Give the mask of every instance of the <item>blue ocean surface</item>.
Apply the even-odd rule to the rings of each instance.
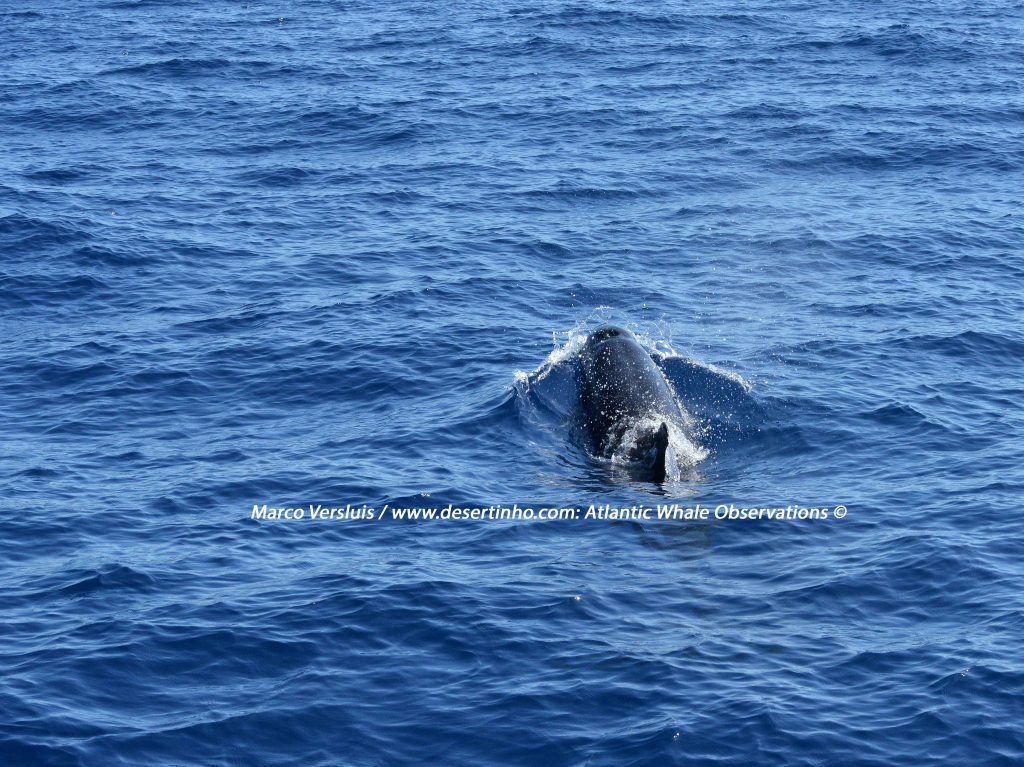
[[[1019,765],[1024,763],[1024,379],[1024,6],[1019,2],[507,2],[289,2],[48,0],[0,7],[0,705],[0,766],[156,765],[273,767],[771,765]],[[576,355],[586,334],[609,322],[634,330],[692,418],[683,478],[665,483],[643,482],[592,456],[579,438]],[[582,511],[580,519],[395,519],[382,510],[512,506]],[[622,509],[662,504],[711,509],[703,519],[585,518],[590,506]],[[827,518],[729,519],[719,508],[828,508]],[[341,507],[335,519],[253,519],[267,508]]]

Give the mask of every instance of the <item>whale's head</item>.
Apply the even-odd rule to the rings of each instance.
[[[634,334],[628,330],[614,325],[605,325],[590,334],[587,340],[587,345],[595,345],[612,338],[623,338],[635,340]]]

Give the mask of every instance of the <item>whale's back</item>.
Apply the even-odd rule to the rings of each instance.
[[[664,375],[649,354],[629,331],[618,328],[601,328],[589,337],[581,353],[581,403],[586,426],[595,452],[606,456],[617,447],[624,433],[641,420],[652,418],[675,419],[682,417],[674,395]]]

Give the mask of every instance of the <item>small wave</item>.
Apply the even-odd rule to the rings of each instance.
[[[109,170],[103,166],[89,165],[76,166],[60,167],[22,172],[22,177],[31,181],[44,184],[63,185],[86,179],[95,174]]]
[[[155,585],[156,581],[146,573],[121,564],[111,564],[97,569],[58,589],[58,593],[64,596],[85,596],[100,591],[123,589],[135,591],[148,591]]]
[[[956,358],[975,359],[987,366],[1000,364],[1015,365],[1024,357],[1024,340],[1003,334],[987,331],[968,330],[950,335],[931,334],[909,337],[896,342],[909,351],[925,350]]]
[[[892,402],[864,413],[864,417],[884,425],[896,426],[910,434],[930,432],[937,433],[953,433],[954,430],[933,421],[920,411],[909,405],[897,402]]]
[[[112,293],[110,285],[95,276],[87,274],[69,275],[31,274],[7,275],[0,273],[0,306],[19,307],[45,305],[52,302],[66,303],[69,299],[80,300],[86,297],[93,298]]]
[[[517,196],[529,199],[548,200],[547,199],[577,201],[589,200],[594,201],[611,201],[636,198],[649,196],[649,193],[639,189],[584,186],[572,183],[562,182],[555,188],[520,191],[516,193]]]
[[[416,122],[402,119],[395,115],[374,111],[358,105],[307,111],[294,110],[271,116],[267,122],[266,129],[267,135],[282,135],[295,137],[290,144],[282,144],[278,141],[265,143],[257,141],[246,153],[255,153],[256,149],[271,150],[302,146],[311,139],[363,148],[371,149],[420,140],[424,137],[427,127],[423,121]],[[240,152],[246,148],[240,147]]]
[[[245,62],[233,62],[227,59],[220,58],[198,59],[176,57],[163,60],[111,68],[101,71],[101,75],[140,75],[177,78],[202,76],[221,73],[238,63],[244,66]],[[270,66],[269,62],[251,62],[255,65],[265,67]]]
[[[177,7],[186,6],[190,4],[187,0],[184,3],[179,0],[112,0],[101,5],[98,7],[120,10],[146,9],[167,6]]]
[[[534,9],[523,9],[519,11],[513,11],[512,15],[534,22],[542,27],[582,29],[592,28],[604,32],[610,27],[616,29],[648,30],[659,33],[666,33],[675,29],[679,30],[688,28],[692,20],[685,14],[650,14],[638,9],[621,9],[590,7],[579,5],[570,5],[562,10],[538,12]]]
[[[779,105],[762,102],[756,105],[745,106],[726,113],[725,117],[734,119],[753,120],[767,120],[772,119],[793,121],[802,119],[806,117],[806,113]]]
[[[830,39],[803,39],[785,43],[780,47],[793,50],[842,51],[858,52],[866,50],[878,56],[910,64],[927,65],[938,59],[950,61],[965,61],[971,58],[971,50],[964,45],[942,41],[935,33],[917,31],[908,24],[900,23],[872,31],[849,32]]]
[[[136,266],[152,262],[154,258],[135,252],[125,252],[102,246],[89,245],[73,249],[69,255],[69,261],[86,266],[98,265],[115,266]]]
[[[76,242],[88,238],[87,232],[69,222],[65,223],[55,220],[43,220],[22,214],[14,213],[0,218],[0,243],[8,247],[35,248],[52,245],[61,245]]]
[[[314,182],[323,175],[323,171],[318,169],[295,167],[271,167],[267,168],[247,170],[238,174],[235,178],[244,183],[273,188],[288,188],[300,186]]]
[[[791,156],[775,158],[769,162],[770,166],[780,169],[821,171],[828,170],[892,171],[913,169],[919,171],[925,167],[973,169],[987,169],[999,171],[1016,171],[1024,167],[1024,152],[1017,147],[1007,148],[996,145],[981,145],[963,141],[957,142],[910,140],[904,135],[890,137],[883,134],[869,137],[863,144],[834,147],[825,150],[815,149]]]

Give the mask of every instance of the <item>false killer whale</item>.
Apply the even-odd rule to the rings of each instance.
[[[678,463],[670,439],[670,424],[683,426],[685,418],[665,376],[649,354],[630,331],[614,326],[604,326],[592,333],[583,345],[579,356],[581,412],[593,453],[598,457],[620,459],[648,479],[658,483],[678,474]]]

